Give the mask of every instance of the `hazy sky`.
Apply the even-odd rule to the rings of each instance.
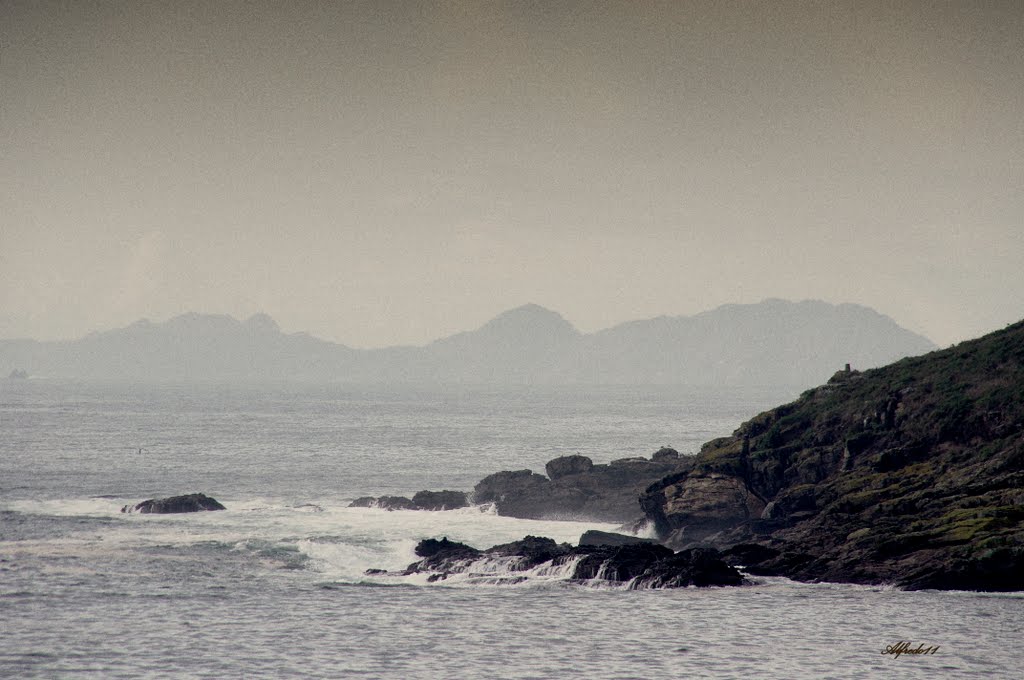
[[[661,314],[693,314],[722,304],[774,297],[865,303],[943,345],[999,328],[1024,315],[1024,2],[520,2],[60,2],[0,0],[0,337],[68,338],[146,318],[161,320],[189,310],[246,316],[265,310],[287,331],[301,330],[358,347],[420,342],[479,325],[506,309],[531,301],[555,309],[584,331]]]

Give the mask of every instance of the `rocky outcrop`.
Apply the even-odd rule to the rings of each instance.
[[[640,493],[652,483],[668,474],[678,474],[692,467],[693,456],[682,457],[672,449],[661,449],[657,460],[635,457],[619,459],[607,464],[594,464],[590,458],[578,454],[560,457],[549,461],[545,466],[548,476],[540,475],[528,469],[499,472],[489,475],[476,484],[471,495],[458,491],[419,491],[411,499],[403,496],[361,497],[351,502],[349,507],[372,507],[390,510],[447,510],[464,507],[470,504],[493,504],[499,515],[530,519],[584,520],[622,523],[636,521],[642,513],[638,500]]]
[[[587,530],[581,536],[579,542],[579,546],[617,546],[643,544],[656,544],[655,540],[630,535],[594,530]]]
[[[579,583],[607,582],[634,589],[667,588],[694,586],[734,586],[743,584],[744,580],[738,571],[725,563],[714,549],[689,550],[676,553],[665,547],[647,542],[624,545],[580,545],[558,544],[550,538],[528,536],[521,540],[483,550],[446,539],[426,539],[416,546],[416,555],[422,558],[408,567],[404,574],[425,573],[430,581],[439,581],[458,576],[469,579],[480,578],[492,583],[518,583],[533,576],[559,574],[569,581]],[[370,575],[381,575],[380,570],[371,570]]]
[[[651,460],[656,462],[675,461],[680,458],[679,452],[673,448],[669,447],[663,447],[651,455]]]
[[[356,499],[349,504],[349,507],[369,507],[382,509],[391,511],[398,510],[413,510],[417,509],[411,499],[401,496],[386,495],[379,497],[361,497]]]
[[[456,491],[445,490],[441,491],[421,491],[416,493],[412,499],[413,504],[416,509],[438,511],[456,509],[468,506],[467,493],[460,491]]]
[[[128,505],[122,506],[121,513],[161,514],[182,513],[204,511],[226,510],[224,506],[216,500],[201,493],[195,493],[186,495],[157,499],[146,500],[132,506]]]
[[[545,471],[549,479],[553,481],[566,476],[589,473],[593,470],[594,464],[590,458],[577,454],[555,458],[545,465]]]
[[[740,426],[732,436],[707,443],[689,471],[667,476],[644,491],[640,504],[662,538],[676,549],[704,545],[728,548],[727,558],[757,574],[779,574],[798,579],[867,583],[891,583],[908,588],[1024,590],[1024,384],[1024,321],[980,339],[871,371],[840,370],[826,385],[805,392],[798,400],[761,414]]]
[[[472,496],[473,503],[494,503],[498,514],[529,519],[582,519],[595,521],[624,522],[636,519],[642,513],[638,501],[640,493],[653,482],[667,475],[688,470],[694,458],[664,455],[657,461],[640,457],[619,459],[607,464],[594,464],[590,458],[576,454],[550,460],[546,466],[548,477],[526,470],[498,472],[485,478],[475,486]]]
[[[367,496],[358,498],[350,503],[348,507],[369,507],[390,510],[418,510],[437,511],[461,508],[468,506],[467,493],[459,491],[425,491],[416,492],[412,499],[402,496],[388,496],[375,497]]]
[[[642,505],[668,543],[680,545],[701,541],[714,534],[760,516],[764,513],[765,503],[748,488],[742,479],[730,475],[713,472],[689,473],[679,484],[668,486],[672,491],[670,495],[652,490],[646,492]]]
[[[476,484],[471,495],[472,501],[477,504],[494,503],[498,513],[502,515],[527,518],[540,518],[544,510],[534,506],[537,499],[549,497],[551,484],[549,479],[528,469],[513,471],[502,471],[489,475]],[[581,504],[581,500],[568,503],[574,509]],[[565,508],[565,498],[560,505]]]

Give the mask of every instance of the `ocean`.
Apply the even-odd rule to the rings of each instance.
[[[517,520],[478,507],[442,512],[394,511],[346,507],[358,495],[411,494],[423,489],[468,489],[495,470],[542,469],[550,458],[578,452],[598,462],[651,453],[665,444],[690,454],[711,438],[726,435],[755,413],[795,397],[798,391],[667,387],[455,388],[402,389],[283,385],[250,386],[93,384],[45,380],[0,381],[0,676],[15,678],[768,678],[1024,678],[1024,594],[898,591],[893,588],[803,583],[761,577],[745,588],[631,591],[602,584],[570,584],[558,570],[537,570],[519,585],[498,585],[500,574],[427,583],[423,576],[366,576],[367,568],[399,570],[415,560],[413,549],[419,539],[444,536],[482,548],[536,534],[574,543],[585,529],[616,530],[610,524]],[[161,516],[120,513],[126,503],[204,491],[227,505],[228,511]],[[939,648],[930,655],[882,654],[903,641]]]

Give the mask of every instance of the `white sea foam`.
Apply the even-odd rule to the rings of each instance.
[[[118,514],[124,505],[141,500],[90,497],[90,498],[53,499],[37,500],[30,499],[20,500],[13,500],[3,504],[0,509],[23,513],[66,517],[73,516],[88,516],[97,517]]]
[[[38,501],[24,500],[9,503],[5,508],[17,512],[68,517],[108,518],[102,551],[129,551],[151,546],[222,545],[234,551],[252,551],[265,556],[275,545],[279,551],[292,550],[308,559],[305,567],[327,578],[344,583],[381,582],[427,583],[428,575],[367,576],[367,570],[380,569],[399,573],[418,559],[413,549],[421,539],[446,537],[481,549],[517,540],[529,535],[549,537],[560,543],[574,544],[587,529],[614,530],[616,525],[601,523],[527,520],[496,515],[492,506],[476,506],[447,511],[390,511],[374,508],[352,508],[326,500],[296,502],[285,499],[260,497],[225,500],[227,511],[157,515],[121,514],[120,508],[139,499],[121,498],[88,498]],[[524,571],[517,557],[485,557],[466,565],[464,572],[443,580],[445,585],[475,585],[516,581],[543,582],[569,579],[576,562],[555,565],[548,563]],[[71,554],[83,548],[75,538],[54,538],[40,545],[22,547],[43,554]]]
[[[611,530],[615,526],[599,523],[526,520],[495,515],[472,507],[440,512],[410,511],[387,511],[374,508],[328,508],[310,519],[322,533],[319,538],[314,537],[297,543],[300,551],[312,558],[312,567],[330,578],[348,582],[381,581],[379,576],[366,577],[365,571],[369,569],[402,570],[418,558],[414,552],[415,545],[422,539],[445,537],[480,549],[521,539],[528,535],[549,537],[558,542],[576,543],[583,532],[589,529]],[[516,558],[483,558],[473,563],[470,571],[479,574],[521,576],[524,572],[516,568]],[[424,574],[401,577],[407,583],[427,582]],[[539,572],[526,574],[531,577],[548,575]],[[397,576],[386,577],[393,581]]]
[[[483,556],[477,559],[467,560],[463,563],[454,565],[440,577],[435,573],[426,572],[405,574],[401,573],[368,576],[366,580],[371,581],[452,587],[467,587],[492,586],[541,587],[553,584],[569,582],[573,577],[577,565],[584,556],[577,556],[563,562],[547,561],[530,568],[523,568],[523,559],[515,556]]]

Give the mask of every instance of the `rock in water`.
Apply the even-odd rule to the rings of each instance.
[[[409,498],[402,496],[383,496],[379,497],[364,496],[356,499],[351,502],[348,507],[378,508],[390,511],[399,510],[411,510],[416,509],[414,502]]]
[[[226,509],[223,505],[213,498],[201,493],[195,493],[186,495],[157,499],[151,499],[143,501],[133,506],[126,505],[121,509],[121,513],[163,514],[221,510]]]
[[[467,496],[466,492],[445,490],[441,491],[432,491],[424,490],[416,493],[412,499],[402,496],[382,496],[378,498],[369,496],[360,497],[352,501],[348,507],[359,507],[376,508],[388,510],[418,510],[437,511],[457,509],[468,506]]]
[[[662,453],[658,461],[639,457],[619,459],[607,464],[594,464],[590,458],[580,455],[563,456],[549,461],[545,467],[548,477],[525,470],[499,472],[486,477],[475,486],[471,499],[476,503],[494,503],[499,515],[531,519],[582,519],[611,522],[634,521],[641,511],[637,497],[652,483],[669,475],[689,470],[692,464],[692,458]]]
[[[413,501],[407,497],[401,496],[382,496],[377,499],[375,507],[391,511],[396,510],[408,510],[415,509]]]
[[[495,546],[483,551],[446,539],[425,539],[416,548],[416,554],[423,559],[410,565],[406,573],[426,573],[430,582],[448,579],[454,574],[492,579],[492,582],[517,583],[528,577],[527,572],[536,569],[543,571],[560,568],[571,569],[566,575],[571,581],[582,583],[597,581],[622,584],[632,589],[667,588],[693,586],[735,586],[745,584],[742,575],[723,561],[714,549],[689,550],[677,553],[663,546],[646,543],[614,546],[610,545],[583,545],[576,547],[544,537],[528,536],[518,541]],[[495,564],[503,564],[504,574],[496,570]]]
[[[412,501],[415,509],[435,511],[448,510],[462,508],[468,506],[467,496],[466,492],[449,490],[435,491],[424,490],[418,492],[413,496]]]

